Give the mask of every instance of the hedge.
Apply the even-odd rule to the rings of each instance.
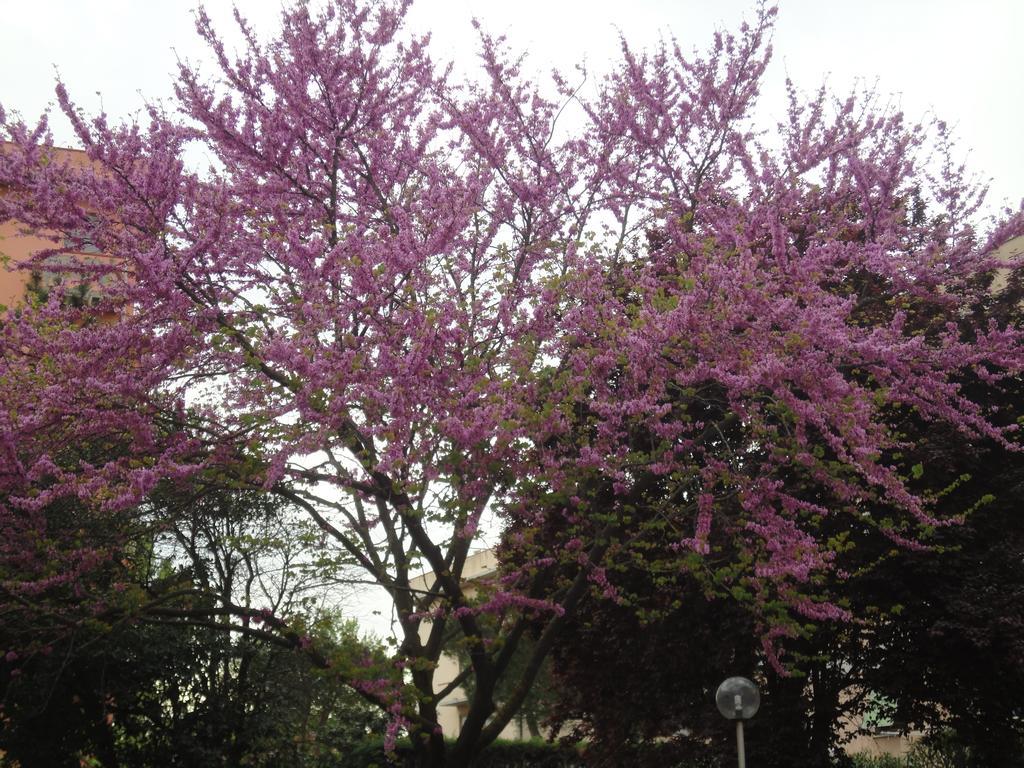
[[[534,741],[521,742],[513,741],[497,741],[485,749],[474,762],[474,768],[583,768],[584,764],[577,749],[573,746]],[[385,753],[382,740],[368,739],[332,764],[334,768],[410,768],[414,765],[412,751],[408,741],[400,741],[396,746],[395,754],[390,757]]]

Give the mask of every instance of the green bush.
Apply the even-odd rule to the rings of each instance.
[[[584,764],[578,751],[574,747],[537,741],[519,742],[498,741],[486,748],[474,762],[475,768],[583,768]],[[415,763],[408,740],[398,741],[394,755],[387,756],[381,739],[367,739],[339,758],[332,768],[409,768]]]
[[[584,765],[578,750],[572,746],[553,744],[541,741],[515,742],[498,741],[486,748],[475,762],[476,768],[580,768]]]
[[[851,757],[851,768],[907,768],[907,763],[903,759],[887,755],[874,756],[863,754],[856,754]]]
[[[474,768],[585,768],[588,764],[583,752],[576,747],[539,741],[498,741],[486,748],[474,762]],[[906,757],[855,755],[842,764],[850,768],[993,768],[972,762],[970,751],[964,748],[952,734],[938,733],[915,744]],[[389,756],[385,753],[382,738],[371,738],[363,741],[332,762],[324,763],[324,768],[412,768],[415,762],[408,739],[398,742],[395,755]],[[672,759],[671,750],[667,750],[663,744],[649,744],[635,755],[629,766],[638,765],[671,765],[675,768],[706,768],[714,763],[700,761],[681,764]]]
[[[908,757],[907,763],[910,768],[981,768],[976,761],[972,759],[971,751],[963,745],[952,731],[941,731],[927,737],[913,746]]]
[[[970,750],[961,744],[953,732],[941,731],[916,742],[904,759],[890,756],[880,756],[854,755],[852,762],[853,768],[986,768],[973,761]]]

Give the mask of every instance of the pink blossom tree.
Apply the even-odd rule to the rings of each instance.
[[[212,78],[182,63],[173,107],[151,106],[146,124],[83,116],[59,84],[58,99],[93,164],[74,167],[53,158],[45,120],[33,126],[0,112],[0,218],[55,237],[32,268],[64,273],[66,285],[102,280],[103,300],[85,308],[51,300],[7,315],[0,332],[0,522],[15,541],[64,499],[112,516],[139,508],[160,484],[195,479],[279,495],[308,514],[323,534],[318,546],[340,551],[392,599],[400,637],[387,669],[324,655],[285,616],[261,615],[266,631],[287,639],[393,715],[394,730],[408,729],[422,765],[466,765],[515,715],[566,617],[590,590],[618,600],[614,575],[601,566],[607,551],[628,545],[637,511],[677,532],[678,568],[699,568],[723,528],[741,545],[732,577],[760,618],[771,658],[796,621],[850,618],[820,587],[835,545],[816,536],[815,518],[847,515],[861,526],[865,501],[892,514],[874,522],[899,543],[915,547],[917,526],[947,525],[907,483],[897,416],[906,410],[1013,449],[1013,428],[999,428],[958,383],[967,372],[993,384],[1020,373],[1024,355],[1018,330],[959,319],[934,328],[921,306],[965,307],[983,293],[993,248],[1024,230],[1019,211],[980,229],[982,193],[961,168],[942,124],[916,125],[866,92],[835,101],[824,89],[807,97],[791,86],[787,120],[766,133],[752,123],[760,79],[769,59],[772,10],[691,55],[670,42],[645,55],[626,46],[612,73],[589,88],[556,77],[550,94],[524,75],[502,40],[481,34],[482,77],[461,82],[428,55],[428,42],[401,29],[407,5],[335,0],[318,12],[301,3],[283,14],[280,35],[264,43],[239,15],[244,47],[231,55],[201,11],[196,24],[219,64]],[[436,690],[435,664],[452,635],[467,644],[474,694],[461,733],[450,747],[441,739],[436,702],[460,681]],[[485,517],[503,520],[514,565],[470,598],[462,572]],[[4,600],[24,600],[91,567],[86,556],[57,569],[24,565],[4,585]],[[495,688],[527,630],[536,636],[511,694],[496,704]],[[88,238],[108,260],[68,267],[68,240]],[[75,445],[117,446],[105,459],[75,456]],[[795,473],[819,488],[812,501],[788,482]],[[211,167],[195,171],[184,158],[198,144]],[[429,590],[415,591],[411,581],[423,569],[432,572]],[[536,550],[544,529],[557,531],[557,546]],[[226,602],[217,613],[252,621]]]

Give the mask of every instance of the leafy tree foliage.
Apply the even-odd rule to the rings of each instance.
[[[288,616],[326,653],[355,657],[380,652],[319,604],[310,605],[305,595],[312,586],[323,601],[323,572],[338,573],[333,564],[308,567],[292,558],[294,542],[281,540],[278,528],[289,516],[279,503],[271,510],[266,497],[221,492],[213,497],[192,483],[186,496],[167,488],[155,494],[147,519],[149,539],[126,540],[124,531],[107,529],[107,539],[119,542],[119,557],[79,585],[96,601],[83,610],[64,588],[38,594],[7,615],[0,633],[1,646],[14,649],[0,671],[0,748],[12,765],[78,766],[81,759],[94,759],[104,766],[223,765],[301,766],[327,764],[384,724],[382,713],[332,676],[323,675],[294,645],[258,629],[260,611]],[[79,539],[96,547],[96,532],[83,528],[81,516],[50,508],[46,516],[47,530],[53,541],[64,541],[59,527],[72,524]],[[251,618],[234,630],[216,620],[230,606]],[[293,522],[289,534],[301,532],[301,521]]]
[[[0,748],[12,766],[78,766],[82,758],[93,758],[104,766],[222,765],[291,766],[331,765],[373,731],[383,730],[382,715],[359,696],[316,670],[304,656],[248,638],[234,638],[214,628],[181,628],[161,624],[137,623],[80,632],[52,652],[22,667],[20,677],[3,680],[4,727],[0,732]],[[357,642],[351,627],[339,627],[339,635],[318,635],[323,644]]]
[[[884,612],[864,643],[864,685],[883,692],[893,703],[897,722],[949,734],[969,749],[970,765],[1019,765],[1024,758],[1024,730],[1021,705],[1010,692],[1024,682],[1024,646],[1022,642],[1024,586],[1024,532],[1018,518],[1024,492],[1024,460],[1019,452],[1006,456],[989,442],[971,443],[939,426],[916,424],[926,437],[918,442],[920,480],[942,490],[940,505],[951,511],[969,509],[963,525],[936,530],[932,542],[938,553],[890,553],[876,568],[864,575],[862,588]],[[1023,311],[1020,270],[1013,270],[1004,285],[974,311],[1021,325]],[[1024,386],[1020,380],[994,391],[975,379],[965,384],[989,399],[1003,424],[1024,423]]]
[[[615,765],[630,760],[651,764],[713,757],[725,766],[732,760],[728,732],[710,702],[717,684],[729,674],[756,675],[763,692],[763,708],[747,730],[750,744],[762,765],[832,766],[863,716],[885,702],[881,715],[897,730],[917,729],[960,744],[964,766],[1015,765],[1022,759],[1020,705],[1010,692],[1022,682],[1021,613],[1024,566],[1019,513],[1023,462],[1020,452],[1003,453],[995,443],[969,441],[950,429],[903,412],[893,418],[913,449],[907,457],[911,482],[931,495],[943,518],[960,523],[919,531],[922,548],[897,548],[871,524],[855,527],[825,523],[822,533],[835,537],[839,572],[830,592],[862,619],[855,623],[810,623],[787,641],[793,674],[780,677],[766,662],[753,617],[743,608],[742,595],[717,587],[716,574],[658,573],[658,564],[668,561],[673,538],[636,543],[644,562],[624,560],[616,582],[622,594],[619,606],[592,600],[583,605],[555,652],[559,721],[576,723],[576,733],[595,742],[590,754],[597,764]],[[1016,269],[1002,287],[994,286],[970,312],[1020,327],[1020,271]],[[1020,423],[1021,379],[992,388],[972,376],[963,381],[976,399],[987,401],[1003,424]],[[644,754],[657,739],[662,749]]]
[[[136,514],[164,483],[197,481],[284,499],[319,528],[308,549],[350,560],[392,597],[400,638],[387,661],[331,654],[290,617],[227,602],[189,606],[177,617],[190,624],[209,621],[297,649],[391,715],[390,737],[407,728],[421,764],[467,766],[519,711],[556,640],[587,594],[626,599],[614,576],[653,546],[667,579],[683,570],[708,589],[727,591],[752,607],[767,658],[778,667],[782,640],[800,636],[802,622],[852,618],[832,590],[843,530],[865,526],[906,547],[924,528],[944,525],[933,499],[912,483],[911,442],[893,417],[901,412],[1006,450],[1015,434],[961,383],[968,374],[995,388],[1020,372],[1024,359],[1018,331],[1001,323],[935,322],[979,301],[992,248],[1024,229],[1019,212],[979,229],[981,194],[956,163],[943,125],[913,125],[866,93],[838,99],[791,89],[787,119],[768,135],[752,121],[775,13],[761,7],[753,21],[691,56],[668,42],[647,55],[624,46],[619,63],[587,93],[557,76],[551,95],[529,80],[503,42],[481,33],[482,79],[459,83],[402,24],[407,5],[336,0],[319,11],[300,3],[283,12],[280,34],[266,43],[238,16],[244,47],[233,57],[201,11],[196,24],[218,63],[214,79],[183,62],[172,112],[152,106],[145,125],[84,116],[59,84],[58,99],[92,161],[88,167],[65,164],[50,151],[45,119],[35,127],[1,113],[0,216],[55,239],[28,267],[63,274],[63,286],[103,279],[104,299],[93,307],[52,299],[6,320],[0,340],[0,524],[16,533],[4,555],[15,559],[52,506],[73,498],[94,516]],[[437,726],[436,662],[453,633],[468,648],[474,695],[458,741],[446,746]],[[491,512],[505,525],[506,568],[488,601],[473,601],[462,583],[467,554]],[[41,555],[8,601],[28,600],[36,585],[74,582],[72,563],[51,566]],[[119,450],[96,461],[76,461],[57,446],[115,444]],[[68,265],[76,236],[107,257]],[[189,144],[200,143],[213,167],[193,170],[183,160]],[[434,574],[426,591],[412,590],[413,574],[425,568]],[[524,639],[535,638],[525,664],[512,665]],[[577,110],[577,128],[558,124],[566,110]],[[936,209],[922,219],[918,200]]]

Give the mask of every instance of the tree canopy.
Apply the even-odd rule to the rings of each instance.
[[[92,164],[72,166],[53,155],[47,125],[0,112],[0,217],[54,238],[29,267],[64,274],[63,286],[102,281],[103,299],[86,307],[51,297],[5,317],[0,336],[0,525],[10,533],[0,546],[18,575],[4,582],[4,601],[29,601],[109,561],[108,551],[73,539],[60,562],[33,548],[53,506],[74,501],[96,516],[135,515],[167,484],[198,482],[284,499],[319,528],[310,548],[339,555],[392,598],[400,638],[387,662],[323,649],[284,613],[260,612],[263,631],[298,649],[392,715],[392,734],[408,729],[423,765],[465,765],[514,717],[555,640],[586,595],[629,603],[612,565],[654,537],[673,537],[657,568],[701,574],[748,606],[773,664],[802,621],[847,620],[852,614],[828,588],[837,571],[835,526],[871,526],[899,546],[920,547],[921,530],[953,523],[914,482],[913,437],[899,427],[903,414],[1014,451],[1017,424],[1003,424],[962,382],[970,375],[997,389],[1021,372],[1024,354],[1018,329],[963,313],[986,293],[994,248],[1024,230],[1021,212],[981,222],[982,191],[962,167],[943,123],[916,124],[867,91],[835,98],[824,88],[806,95],[790,84],[788,113],[777,127],[753,122],[776,12],[763,7],[734,34],[717,33],[705,51],[686,52],[670,41],[647,53],[624,46],[610,73],[588,85],[559,76],[543,88],[502,40],[480,32],[480,76],[463,80],[431,57],[428,40],[402,30],[407,4],[333,0],[319,10],[301,2],[283,11],[280,33],[264,41],[238,16],[242,50],[230,53],[202,10],[196,24],[218,63],[212,74],[181,63],[173,105],[152,105],[144,119],[125,122],[83,115],[59,82],[56,94]],[[458,740],[446,747],[437,726],[436,660],[454,634],[468,649],[473,698]],[[491,516],[503,527],[506,569],[483,601],[464,590],[463,564]],[[219,618],[249,628],[253,611],[228,602],[211,607]],[[96,247],[106,258],[68,263],[77,241]],[[415,592],[410,581],[423,569],[433,573],[429,590]],[[511,662],[526,635],[530,657]],[[187,163],[198,146],[209,168]]]

